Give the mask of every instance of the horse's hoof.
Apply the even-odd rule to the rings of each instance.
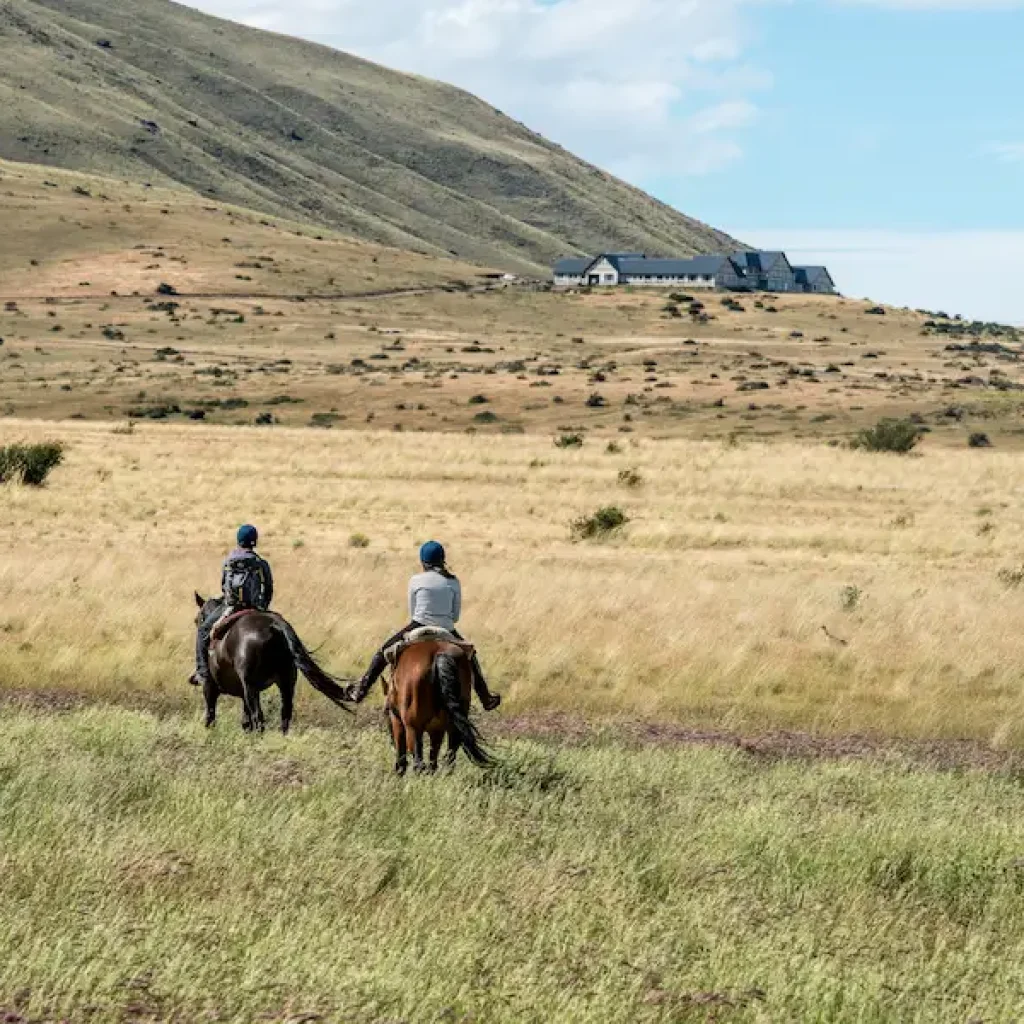
[[[502,699],[500,694],[492,693],[486,700],[482,700],[482,705],[486,711],[494,711],[501,703]]]

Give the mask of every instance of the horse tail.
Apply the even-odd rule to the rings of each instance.
[[[285,639],[296,667],[315,689],[345,711],[352,711],[345,702],[346,691],[336,679],[319,666],[288,622],[277,615],[277,628]]]
[[[448,653],[435,654],[432,667],[433,680],[439,690],[453,730],[457,736],[471,761],[481,767],[493,765],[493,758],[487,750],[479,730],[470,718],[462,703],[462,696],[457,657]]]

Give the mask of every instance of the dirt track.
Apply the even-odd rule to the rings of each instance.
[[[917,740],[852,734],[833,735],[777,730],[749,733],[631,719],[592,720],[561,712],[533,712],[516,715],[503,713],[484,719],[486,732],[495,737],[528,739],[565,745],[618,744],[636,749],[644,746],[726,748],[738,750],[760,760],[874,760],[908,767],[944,771],[983,771],[1024,776],[1024,751],[994,749],[974,740],[958,739]],[[59,714],[110,701],[97,701],[86,695],[60,691],[0,690],[0,705]],[[127,695],[117,706],[164,715],[187,713],[194,710],[191,693],[183,693],[180,698],[155,698]],[[353,720],[357,728],[376,728],[381,726],[380,709],[375,703],[360,709]],[[338,717],[306,711],[304,722],[320,726],[336,722]],[[223,727],[233,727],[231,712],[223,716]],[[268,715],[270,729],[275,725]]]

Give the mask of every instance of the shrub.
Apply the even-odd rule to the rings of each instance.
[[[475,414],[472,420],[477,423],[484,423],[484,424],[497,422],[499,418],[494,412],[488,410]]]
[[[585,403],[587,407],[594,408],[600,408],[606,406],[606,399],[600,394],[595,392],[588,397]]]
[[[176,288],[172,285],[162,281],[158,286],[156,290],[158,294],[165,295],[177,295],[178,293]]]
[[[490,401],[485,395],[479,394],[469,397],[469,404],[472,405],[486,404]]]
[[[577,432],[571,433],[564,433],[553,440],[556,447],[565,449],[572,448],[581,448],[584,443],[584,439],[583,435]]]
[[[886,311],[884,307],[880,306],[873,306],[865,310],[866,315],[871,315],[882,316],[886,315]]]
[[[852,448],[873,452],[886,452],[904,454],[910,452],[919,442],[921,435],[920,427],[908,419],[883,418],[873,427],[862,430],[857,434],[851,443]]]
[[[370,543],[370,539],[365,535],[361,533],[353,533],[349,539],[349,546],[353,548],[362,549],[369,547]]]
[[[17,444],[0,448],[0,483],[17,480],[28,486],[43,486],[50,472],[63,461],[65,449],[64,443],[55,441],[28,445]]]
[[[860,588],[852,585],[847,585],[841,588],[840,595],[840,604],[844,611],[851,612],[855,610],[861,601],[862,595]]]
[[[591,516],[583,516],[572,521],[570,525],[570,535],[573,540],[582,540],[603,538],[608,537],[616,533],[629,522],[628,516],[618,506],[606,506],[599,509]]]
[[[991,442],[987,434],[980,432],[974,432],[969,435],[968,445],[973,448],[991,447]]]
[[[608,441],[605,451],[608,454],[620,454],[623,450],[621,445],[615,441]]]
[[[998,571],[997,578],[1005,585],[1011,587],[1018,587],[1024,584],[1024,567],[1017,569],[1002,569]]]
[[[637,470],[632,468],[624,468],[618,472],[618,481],[620,485],[631,488],[639,487],[643,482],[643,478]]]

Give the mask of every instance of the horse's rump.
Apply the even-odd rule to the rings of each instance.
[[[393,670],[397,667],[398,662],[403,653],[411,647],[425,643],[446,644],[459,648],[471,657],[475,650],[475,646],[468,642],[457,637],[448,630],[441,627],[431,626],[423,626],[409,631],[396,642],[384,649],[383,653],[386,660]]]

